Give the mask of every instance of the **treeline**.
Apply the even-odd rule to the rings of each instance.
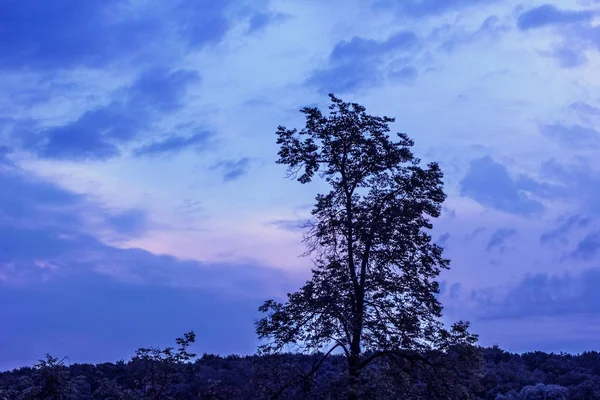
[[[67,365],[66,361],[49,356],[34,367],[27,367],[0,373],[0,399],[12,400],[45,399],[59,400],[210,399],[345,399],[347,382],[346,362],[343,356],[335,355],[326,358],[314,374],[307,375],[321,360],[320,354],[310,355],[286,354],[266,356],[231,356],[223,357],[205,354],[194,361],[183,345],[179,350],[140,349],[129,362]],[[497,347],[487,348],[477,347],[477,351],[481,357],[479,372],[455,376],[449,363],[445,370],[423,371],[380,362],[372,363],[361,378],[360,399],[460,399],[467,398],[497,400],[506,399],[570,399],[575,400],[600,399],[600,353],[588,352],[578,355],[532,352],[519,355],[504,351]]]

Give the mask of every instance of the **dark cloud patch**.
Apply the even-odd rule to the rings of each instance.
[[[461,284],[458,282],[453,283],[453,284],[448,287],[448,284],[446,280],[439,282],[439,292],[437,297],[439,298],[443,295],[447,295],[450,299],[457,299],[460,293],[461,288]]]
[[[472,161],[467,173],[460,182],[460,192],[462,196],[469,197],[486,207],[491,207],[504,212],[521,215],[529,215],[541,213],[545,208],[540,201],[532,199],[527,193],[543,197],[554,197],[555,188],[533,180],[526,176],[521,176],[516,179],[510,176],[505,166],[496,162],[489,156],[486,156]]]
[[[600,117],[600,107],[594,106],[589,104],[585,102],[575,102],[570,105],[569,108],[579,115],[585,118],[590,117]]]
[[[557,221],[558,226],[554,229],[541,235],[540,240],[541,243],[547,245],[553,245],[557,243],[567,244],[569,237],[574,230],[590,227],[591,219],[580,214],[577,214],[566,217],[560,217]]]
[[[8,158],[8,157],[13,151],[14,150],[10,147],[5,145],[0,145],[0,165],[9,163]]]
[[[13,166],[2,166],[0,170],[0,212],[0,220],[18,223],[24,226],[36,225],[46,227],[61,226],[65,229],[73,228],[75,224],[82,223],[79,214],[80,205],[84,200],[83,196],[66,191],[52,184],[27,174]]]
[[[407,31],[401,31],[385,40],[380,41],[358,37],[338,43],[330,54],[327,67],[315,70],[311,76],[307,79],[306,84],[317,88],[320,93],[334,92],[339,93],[348,92],[380,84],[385,76],[397,82],[411,82],[417,77],[418,72],[414,66],[410,65],[410,59],[404,57],[398,58],[390,64],[388,59],[393,57],[399,53],[409,53],[418,48],[419,40],[413,32]]]
[[[181,107],[188,85],[199,79],[196,72],[185,70],[152,69],[144,72],[129,86],[121,89],[113,96],[118,99],[104,106],[86,112],[74,121],[61,126],[38,129],[30,127],[24,136],[20,130],[13,131],[14,138],[21,141],[22,146],[43,158],[69,160],[106,160],[121,155],[119,145],[137,138],[141,132],[151,127],[153,121],[160,115],[174,111]]]
[[[573,148],[583,148],[596,147],[600,146],[600,132],[595,129],[586,127],[579,125],[568,126],[559,123],[553,124],[542,125],[540,128],[541,134],[555,140],[561,144]]]
[[[592,21],[594,16],[598,14],[598,10],[564,10],[550,4],[545,4],[522,13],[519,17],[517,23],[518,28],[525,31],[546,27],[554,27],[561,38],[560,42],[555,44],[553,50],[545,53],[556,59],[561,67],[568,68],[576,68],[587,63],[588,59],[585,53],[589,48],[600,50],[600,25],[593,25]]]
[[[500,253],[504,253],[506,249],[506,242],[517,234],[516,230],[512,228],[503,228],[495,231],[490,237],[486,247],[486,252],[495,251]]]
[[[555,57],[561,67],[566,68],[575,68],[583,65],[589,60],[585,55],[580,49],[576,49],[565,44],[562,44],[554,49],[550,54]]]
[[[231,2],[227,0],[216,2],[205,0],[178,0],[162,4],[158,2],[144,2],[133,5],[128,0],[46,0],[42,2],[32,0],[0,1],[0,68],[17,68],[52,69],[71,68],[79,66],[102,67],[114,61],[138,55],[155,56],[155,52],[169,47],[172,41],[180,41],[192,47],[220,40],[230,27],[225,13]]]
[[[495,15],[491,15],[485,19],[477,29],[472,31],[457,30],[456,24],[445,24],[435,30],[432,36],[436,39],[442,42],[440,48],[450,53],[454,51],[458,48],[481,39],[498,39],[501,35],[509,30],[509,26],[501,22],[499,17]]]
[[[286,220],[279,220],[271,221],[267,224],[273,225],[280,229],[290,231],[296,232],[303,231],[308,227],[310,223],[310,219],[290,219]]]
[[[449,218],[455,218],[456,216],[456,211],[453,209],[449,208],[445,206],[442,206],[442,215]]]
[[[248,33],[255,33],[264,30],[267,26],[281,22],[286,20],[291,17],[286,14],[282,13],[266,12],[261,12],[255,14],[250,18],[248,28]]]
[[[321,95],[327,92],[342,93],[347,93],[360,88],[378,86],[381,82],[379,72],[374,64],[360,64],[346,63],[331,68],[315,70],[308,80],[306,81],[307,85],[316,87]]]
[[[600,253],[600,231],[595,231],[589,233],[579,242],[574,250],[569,254],[572,258],[585,261],[590,261],[595,260]]]
[[[106,222],[114,231],[129,237],[133,237],[140,236],[145,233],[148,227],[148,215],[144,210],[135,209],[131,210],[127,210],[106,216]]]
[[[141,210],[131,209],[125,210],[115,213],[91,201],[85,196],[73,193],[47,181],[43,180],[25,172],[14,166],[5,166],[0,168],[0,226],[5,225],[5,230],[9,227],[31,230],[32,237],[40,232],[49,232],[54,235],[64,234],[68,236],[81,235],[87,230],[95,228],[122,238],[141,235],[148,225],[145,213]],[[5,231],[0,234],[1,238],[17,235],[16,231],[12,233]],[[97,220],[93,226],[89,226],[89,219],[93,216]],[[33,255],[36,245],[32,242],[30,251]],[[28,246],[27,240],[23,240],[22,246]],[[10,251],[11,245],[5,252]]]
[[[446,247],[447,245],[447,243],[451,236],[449,232],[448,234],[447,232],[443,234],[437,239],[436,244],[442,247]]]
[[[205,148],[209,140],[213,136],[211,132],[201,132],[188,137],[172,135],[164,139],[147,144],[134,150],[134,156],[150,156],[164,154],[173,154],[190,148],[201,149]]]
[[[192,47],[197,48],[206,44],[219,42],[231,27],[230,22],[226,15],[227,10],[234,3],[230,0],[225,0],[216,2],[209,0],[180,0],[179,2],[175,2],[167,9],[167,13],[174,16],[170,26],[175,28],[175,32],[179,38]],[[159,16],[161,19],[165,16]]]
[[[402,14],[413,17],[424,17],[432,15],[438,15],[446,12],[455,11],[469,7],[482,6],[496,2],[498,0],[408,0],[404,1],[388,0],[375,0],[374,7],[382,9],[389,9]]]
[[[560,184],[561,188],[558,194],[557,198],[564,201],[568,201],[572,208],[577,207],[581,213],[592,216],[600,216],[600,203],[597,202],[600,195],[600,175],[588,164],[582,163],[571,165],[564,165],[554,160],[550,160],[543,163],[541,169],[543,176]]]
[[[451,286],[449,292],[449,297],[452,299],[457,299],[460,293],[461,289],[461,284],[458,282],[451,284]]]
[[[235,160],[226,160],[218,163],[212,166],[211,169],[221,171],[223,175],[222,174],[222,178],[224,182],[229,182],[238,179],[247,174],[249,170],[250,166],[250,159],[246,157]]]
[[[163,68],[155,68],[142,73],[128,91],[128,104],[129,108],[139,108],[144,107],[166,113],[174,111],[182,107],[182,101],[189,84],[200,81],[200,77],[196,71],[186,70],[181,69],[173,71]]]
[[[580,274],[570,274],[556,275],[542,274],[528,275],[520,282],[506,291],[501,293],[490,288],[472,292],[472,298],[477,306],[477,313],[481,319],[501,319],[546,316],[550,317],[579,315],[600,314],[600,291],[596,290],[600,282],[600,269],[596,268],[584,271]]]
[[[376,58],[381,55],[396,50],[414,48],[418,42],[417,36],[412,31],[402,31],[390,37],[382,43],[372,39],[367,39],[359,37],[355,37],[348,41],[341,42],[336,45],[330,55],[329,60],[335,63],[351,62],[355,60],[359,57],[370,58]]]
[[[414,82],[418,76],[418,70],[413,66],[402,66],[398,69],[391,69],[388,74],[388,77],[395,82],[410,83]]]
[[[113,112],[110,106],[102,109],[86,113],[80,118],[74,122],[63,126],[55,127],[44,130],[38,135],[38,142],[34,148],[30,149],[35,151],[39,157],[53,159],[88,160],[104,160],[120,156],[120,150],[110,139],[112,130],[115,129],[119,132],[127,132],[128,137],[138,130],[136,125],[133,131],[127,131],[125,127],[118,125],[117,119],[104,118]]]
[[[469,240],[474,238],[478,236],[482,233],[486,231],[486,228],[482,227],[478,227],[471,232],[466,235],[465,234],[465,239]]]
[[[517,23],[517,27],[522,30],[529,30],[549,26],[553,26],[589,22],[593,18],[594,14],[592,11],[580,11],[562,10],[551,4],[545,4],[529,10],[521,14],[518,18]]]

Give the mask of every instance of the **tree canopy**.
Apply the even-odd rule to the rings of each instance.
[[[324,351],[326,355],[339,347],[346,356],[351,389],[348,398],[356,398],[355,389],[361,370],[377,357],[427,361],[422,355],[432,350],[446,351],[453,346],[474,344],[478,338],[467,331],[468,323],[459,321],[447,331],[440,320],[442,307],[436,296],[439,291],[438,274],[450,264],[428,232],[432,227],[431,219],[439,217],[444,199],[443,175],[437,163],[432,162],[423,166],[410,150],[414,143],[405,133],[398,133],[395,141],[388,135],[393,118],[368,115],[364,106],[345,102],[331,94],[330,114],[324,115],[317,107],[305,107],[300,111],[305,114],[306,126],[300,130],[278,126],[277,142],[280,146],[278,163],[288,166],[288,176],[304,184],[311,182],[317,173],[332,188],[328,193],[318,194],[304,238],[307,251],[314,265],[312,277],[299,291],[289,294],[286,303],[269,300],[259,310],[267,315],[256,323],[258,336],[265,341],[260,350],[267,353],[280,351],[290,344],[305,352]]]

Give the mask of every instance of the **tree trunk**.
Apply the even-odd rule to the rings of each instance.
[[[348,400],[358,400],[359,378],[360,373],[359,364],[359,355],[352,353],[349,358],[348,362],[349,366],[349,373],[348,394],[347,396]]]

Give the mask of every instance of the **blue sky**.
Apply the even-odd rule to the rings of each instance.
[[[424,160],[441,162],[449,195],[442,217],[434,224],[434,238],[446,248],[452,269],[441,276],[446,320],[470,319],[484,346],[496,343],[509,350],[580,351],[598,348],[600,328],[600,207],[597,200],[600,189],[600,9],[600,1],[424,0],[262,1],[154,0],[21,0],[0,3],[0,303],[0,370],[33,363],[47,352],[85,363],[129,358],[138,346],[169,345],[174,338],[193,328],[198,335],[197,352],[252,353],[257,343],[253,330],[256,309],[265,298],[279,297],[299,286],[309,275],[310,263],[302,257],[300,223],[307,218],[316,193],[327,189],[323,183],[304,185],[284,179],[285,167],[276,164],[276,126],[301,127],[303,120],[298,108],[308,105],[327,106],[327,92],[365,105],[369,113],[397,117],[392,129],[408,133],[416,142],[415,151]]]

